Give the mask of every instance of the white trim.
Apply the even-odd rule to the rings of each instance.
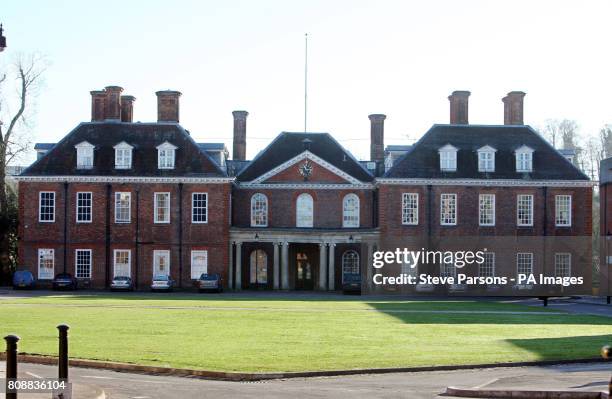
[[[534,227],[534,221],[535,217],[534,212],[534,206],[535,196],[532,194],[517,194],[516,199],[516,215],[517,227]],[[521,223],[519,216],[519,203],[521,197],[530,198],[530,202],[529,215],[530,223]]]
[[[74,254],[74,276],[78,279],[92,279],[93,277],[93,256],[92,249],[88,249],[76,248]],[[89,276],[87,277],[79,277],[78,274],[78,255],[77,255],[79,251],[84,252],[88,252],[89,254]]]
[[[361,208],[360,199],[358,195],[354,193],[348,193],[343,197],[342,202],[342,228],[360,228],[360,214]],[[347,222],[346,217],[346,203],[351,199],[356,200],[356,207],[357,205],[356,214],[356,221],[353,222],[354,224]],[[352,216],[348,214],[349,218]]]
[[[305,159],[308,159],[314,162],[351,183],[356,184],[363,184],[362,182],[331,164],[307,150],[306,150],[293,158],[279,165],[246,184],[255,184],[264,182],[273,176]]]
[[[153,198],[154,206],[154,224],[170,224],[171,218],[171,193],[169,192],[154,192],[154,200]],[[157,195],[160,194],[167,194],[168,203],[167,210],[167,221],[163,220],[164,221],[159,221],[158,218],[158,212]]]
[[[402,192],[401,203],[401,211],[402,209],[401,219],[402,225],[411,226],[417,226],[419,223],[419,193],[415,192]],[[404,219],[405,214],[404,211],[405,210],[404,203],[405,197],[409,197],[411,196],[415,196],[416,198],[416,217],[414,222],[405,222]]]
[[[37,261],[38,266],[37,277],[38,280],[51,280],[54,278],[55,274],[55,268],[54,270],[55,262],[55,253],[54,248],[38,248],[37,255],[38,263]],[[52,262],[51,274],[50,277],[44,276],[44,278],[41,278],[41,251],[50,251],[51,258]]]
[[[493,193],[479,193],[478,200],[478,220],[479,226],[484,227],[490,227],[495,226],[496,222],[496,195]],[[492,197],[492,223],[482,223],[481,220],[481,201],[483,196],[488,196]]]
[[[15,181],[32,182],[53,182],[86,183],[147,183],[151,184],[168,183],[186,183],[217,184],[230,183],[235,179],[228,177],[153,177],[131,176],[76,176],[72,175],[62,176],[55,175],[53,176],[14,176]]]
[[[206,192],[192,192],[191,199],[191,223],[194,224],[207,224],[208,222],[208,214],[209,200],[208,193]],[[205,207],[205,221],[194,221],[194,196],[197,194],[201,194],[205,195],[206,206]]]
[[[257,192],[251,195],[250,202],[250,216],[251,222],[250,227],[268,227],[268,218],[269,202],[267,196],[263,193]],[[254,208],[254,202],[257,196],[262,196],[264,200],[263,202],[265,206],[265,223],[261,224],[257,224],[255,221]]]
[[[563,255],[563,256],[567,255],[568,257],[568,276],[564,276],[567,277],[571,277],[572,275],[571,273],[572,269],[572,254],[569,252],[561,252],[559,253],[555,253],[554,256],[554,271],[555,277],[558,277],[557,272],[557,257]]]
[[[208,250],[191,250],[190,257],[190,275],[192,280],[196,280],[200,278],[201,274],[209,272],[208,271]],[[203,253],[205,257],[204,272],[199,274],[194,277],[194,256],[196,256],[201,254]]]
[[[127,224],[131,223],[131,192],[127,191],[115,191],[114,194],[114,222],[117,224]],[[123,220],[118,220],[117,215],[118,217],[117,207],[118,209],[118,203],[117,194],[127,194],[128,198],[128,219],[127,221]]]
[[[56,207],[56,192],[54,191],[39,191],[39,198],[38,217],[38,221],[41,223],[54,223],[55,221]],[[53,195],[53,219],[51,220],[41,220],[42,196],[43,193],[52,193]]]
[[[126,276],[131,278],[131,249],[114,249],[113,252],[113,278],[117,277],[116,269],[117,265],[117,253],[120,252],[127,252],[128,254],[128,276]]]
[[[93,194],[91,191],[87,192],[82,192],[78,191],[80,192],[76,192],[75,205],[75,223],[79,224],[83,224],[92,223],[93,217]],[[89,216],[90,216],[89,220],[79,220],[79,194],[90,194]]]
[[[555,227],[571,227],[572,225],[572,195],[570,194],[557,194],[559,195],[555,195],[555,216],[554,214],[555,222]],[[558,223],[557,214],[559,205],[557,201],[561,198],[559,197],[567,197],[569,198],[568,207],[568,223],[564,224],[562,224]]]
[[[368,183],[352,184],[344,184],[306,183],[254,183],[249,182],[245,183],[236,183],[236,186],[240,188],[256,190],[279,189],[285,190],[290,189],[309,190],[307,189],[328,190],[339,190],[346,189],[344,190],[367,189],[375,189],[377,185]]]
[[[458,197],[457,193],[441,193],[440,196],[440,225],[443,226],[456,226],[458,222]],[[451,197],[449,198],[454,200],[454,222],[450,223],[444,222],[443,219],[443,209],[442,205],[444,196],[449,196]]]
[[[124,141],[122,141],[113,147],[115,151],[115,169],[131,169],[132,165],[133,157],[133,146],[132,146]],[[118,151],[125,151],[125,150],[129,151],[129,164],[125,165],[126,164],[119,164],[118,161]]]
[[[167,272],[165,275],[169,277],[171,276],[170,272],[171,262],[171,254],[170,250],[154,250],[153,253],[153,263],[152,278],[153,278],[157,275],[156,272],[157,267],[158,263],[157,262],[158,256],[166,256],[167,258]]]
[[[449,186],[499,186],[522,187],[591,187],[597,184],[597,182],[586,180],[539,180],[505,179],[452,179],[430,178],[381,178],[376,180],[377,184],[404,185],[414,185],[419,186],[426,185]]]

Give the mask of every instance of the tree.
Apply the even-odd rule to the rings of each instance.
[[[599,138],[601,146],[602,152],[602,158],[604,159],[612,157],[612,125],[606,125],[599,131]]]
[[[34,101],[38,94],[42,81],[42,77],[47,65],[45,58],[35,54],[26,56],[18,55],[8,71],[0,74],[0,224],[0,275],[7,276],[14,265],[15,260],[17,219],[15,193],[7,186],[6,173],[7,166],[21,154],[29,148],[29,139],[27,133],[30,118],[34,110]],[[7,96],[5,87],[10,84],[14,84],[16,96]],[[2,121],[7,121],[6,126]]]

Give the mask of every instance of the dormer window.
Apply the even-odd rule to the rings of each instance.
[[[77,153],[77,169],[89,169],[93,168],[94,149],[94,145],[93,145],[86,141],[83,141],[75,146]]]
[[[130,169],[132,166],[132,151],[133,147],[126,142],[122,142],[114,146],[115,152],[115,169]]]
[[[453,171],[453,172],[457,170],[457,148],[449,144],[439,149],[440,163],[440,170],[443,171]]]
[[[534,150],[527,146],[523,145],[515,151],[516,161],[516,172],[531,172],[533,169],[533,154]]]
[[[158,153],[158,169],[173,169],[175,164],[175,150],[178,148],[167,141],[157,147]]]
[[[495,155],[496,149],[493,148],[487,145],[478,149],[478,168],[479,172],[495,172]]]

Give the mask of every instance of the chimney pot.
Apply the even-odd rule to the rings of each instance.
[[[371,122],[371,153],[370,157],[371,161],[380,162],[384,162],[384,122],[387,116],[383,114],[372,114],[368,116]]]
[[[136,100],[134,96],[129,95],[125,95],[120,97],[121,103],[121,121],[131,123],[133,122],[133,104],[135,100]]]
[[[238,110],[232,112],[233,117],[234,121],[233,130],[233,160],[246,160],[246,120],[248,115],[248,111]]]
[[[116,86],[107,86],[105,89],[106,96],[105,101],[105,119],[114,120],[121,120],[121,93],[123,90],[123,88]]]
[[[501,100],[504,104],[504,125],[524,125],[523,112],[523,101],[526,93],[519,91],[511,91]]]
[[[450,124],[469,124],[468,111],[468,100],[471,93],[468,91],[455,91],[448,97],[450,104]]]
[[[158,102],[158,122],[179,122],[179,97],[183,94],[178,91],[167,90],[155,92],[157,96]]]
[[[91,121],[103,121],[105,118],[105,104],[106,92],[103,90],[90,91],[92,101],[91,106]]]

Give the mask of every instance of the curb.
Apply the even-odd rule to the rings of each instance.
[[[568,364],[605,362],[600,358],[588,358],[584,359],[555,360],[507,363],[495,363],[464,365],[432,366],[388,368],[356,369],[320,371],[250,373],[246,372],[229,372],[163,367],[104,361],[77,359],[69,359],[69,366],[78,367],[147,374],[186,377],[192,377],[215,380],[236,381],[257,381],[278,379],[299,378],[341,376],[367,374],[380,374],[412,372],[448,371],[507,367],[546,366]],[[19,362],[51,365],[57,365],[59,359],[55,356],[22,353],[17,356]],[[0,353],[0,360],[5,360],[6,353]]]
[[[448,386],[444,394],[450,396],[472,398],[488,398],[511,399],[560,399],[564,398],[581,399],[609,399],[609,394],[602,392],[572,391],[544,391],[498,390],[476,389],[468,389],[449,387]]]

